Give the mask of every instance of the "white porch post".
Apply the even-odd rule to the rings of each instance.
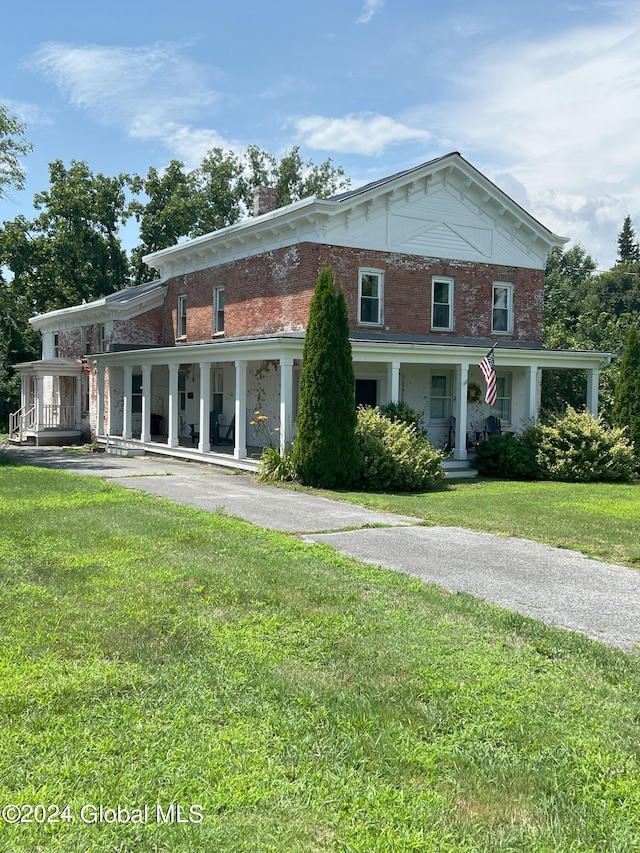
[[[284,453],[287,448],[291,443],[292,438],[293,424],[293,358],[283,356],[280,360],[280,452]]]
[[[599,368],[591,368],[587,370],[587,392],[586,405],[588,410],[594,417],[598,416],[599,375]]]
[[[467,460],[466,438],[467,429],[467,392],[468,374],[469,366],[467,362],[456,365],[455,374],[455,390],[454,411],[456,420],[454,458],[456,460]]]
[[[527,423],[533,423],[537,421],[538,414],[537,401],[537,391],[538,369],[536,365],[526,366],[525,373],[526,378],[525,401],[525,419]]]
[[[104,433],[105,399],[105,367],[99,364],[96,369],[96,437]]]
[[[169,447],[179,447],[178,420],[178,382],[179,364],[168,364],[169,382],[168,421],[168,436],[167,443]]]
[[[151,442],[151,365],[142,365],[142,416],[141,439],[144,442]]]
[[[38,432],[43,424],[43,395],[44,389],[43,382],[43,378],[36,375],[34,375],[34,394],[35,416],[35,428]]]
[[[128,364],[123,367],[123,424],[122,437],[125,439],[132,439],[132,365]]]
[[[210,451],[210,422],[211,400],[211,362],[199,362],[200,378],[200,386],[199,417],[200,421],[198,450],[202,452]]]
[[[247,457],[246,438],[246,406],[247,384],[247,360],[235,360],[235,437],[234,458],[238,459]]]
[[[74,419],[73,428],[81,428],[82,416],[82,382],[83,372],[82,374],[77,375],[75,381],[75,401],[73,416]],[[87,376],[87,382],[89,382],[88,374]]]
[[[392,361],[387,365],[388,377],[388,390],[389,402],[395,403],[399,403],[400,373],[400,361]]]

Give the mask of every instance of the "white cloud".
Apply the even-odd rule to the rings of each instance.
[[[368,23],[376,13],[380,11],[384,5],[384,0],[365,0],[361,14],[356,20],[356,23]]]
[[[455,147],[478,163],[478,153],[495,171],[507,172],[516,184],[524,188],[524,197],[515,198],[550,228],[581,241],[604,264],[614,260],[616,248],[615,237],[627,212],[640,221],[640,159],[637,154],[637,140],[640,134],[640,31],[634,21],[577,29],[536,42],[498,44],[462,66],[455,81],[463,97],[434,111],[431,107],[413,113],[408,120],[415,126],[438,127],[442,135],[454,140]]]
[[[34,125],[48,125],[52,123],[51,115],[43,108],[35,104],[22,101],[16,101],[9,98],[0,97],[0,101],[6,108],[10,115],[14,116],[22,123],[27,125],[27,127]]]
[[[220,97],[207,83],[207,69],[183,55],[181,46],[169,42],[135,48],[109,47],[94,45],[77,46],[57,43],[47,43],[38,50],[30,65],[49,78],[67,95],[74,106],[86,110],[98,121],[106,125],[121,126],[132,139],[161,141],[177,156],[192,164],[200,162],[202,153],[215,145],[225,148],[231,147],[215,130],[195,129],[188,122],[217,106]]]
[[[294,123],[298,135],[303,144],[311,148],[343,153],[370,155],[381,155],[390,144],[411,141],[427,141],[431,135],[423,130],[413,128],[390,117],[372,113],[349,114],[342,118],[335,118],[319,116],[309,116],[296,119]]]

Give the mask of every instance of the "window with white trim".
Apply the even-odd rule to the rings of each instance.
[[[105,324],[98,324],[98,348],[97,353],[105,353]]]
[[[225,287],[215,287],[213,293],[213,335],[224,333],[224,316],[225,294]]]
[[[83,355],[89,355],[91,352],[91,329],[88,325],[82,328],[82,343]]]
[[[212,372],[212,410],[222,413],[223,409],[223,369],[215,368]]]
[[[59,333],[53,333],[53,358],[59,358]]]
[[[497,394],[496,403],[491,408],[491,413],[498,417],[501,421],[511,423],[512,391],[512,378],[510,373],[504,374],[496,374],[496,390]]]
[[[431,379],[430,404],[430,421],[446,421],[451,416],[452,410],[452,377],[450,371],[437,374],[432,374]]]
[[[358,323],[365,325],[381,325],[383,321],[383,293],[384,275],[382,270],[362,269],[359,272],[358,315]]]
[[[186,409],[187,392],[186,389],[186,375],[184,371],[180,371],[178,375],[178,405],[179,411],[184,412]]]
[[[511,334],[513,331],[513,283],[494,282],[493,286],[492,307],[492,332],[500,334]]]
[[[177,338],[185,338],[187,334],[187,298],[185,294],[178,297],[177,314]]]
[[[433,277],[432,282],[432,319],[431,326],[433,330],[443,330],[450,331],[454,329],[453,314],[453,305],[454,279],[449,277]]]

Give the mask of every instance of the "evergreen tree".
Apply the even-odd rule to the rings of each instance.
[[[632,225],[631,217],[627,215],[624,221],[622,229],[618,236],[618,262],[623,263],[630,261],[636,261],[640,260],[640,250],[634,229]]]
[[[612,415],[613,424],[618,427],[626,427],[628,431],[628,437],[633,443],[637,462],[640,462],[640,341],[636,326],[632,326],[629,331],[625,348],[621,359],[618,380],[616,385]]]
[[[304,345],[296,439],[294,443],[293,460],[297,474],[304,483],[318,487],[332,488],[350,485],[357,474],[358,460],[355,437],[355,404],[354,379],[346,302],[343,291],[336,295],[331,269],[327,267],[319,274],[310,308],[309,320]]]

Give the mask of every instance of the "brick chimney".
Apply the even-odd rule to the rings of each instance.
[[[258,186],[253,188],[253,216],[256,217],[276,209],[276,191],[275,187],[262,186]]]

